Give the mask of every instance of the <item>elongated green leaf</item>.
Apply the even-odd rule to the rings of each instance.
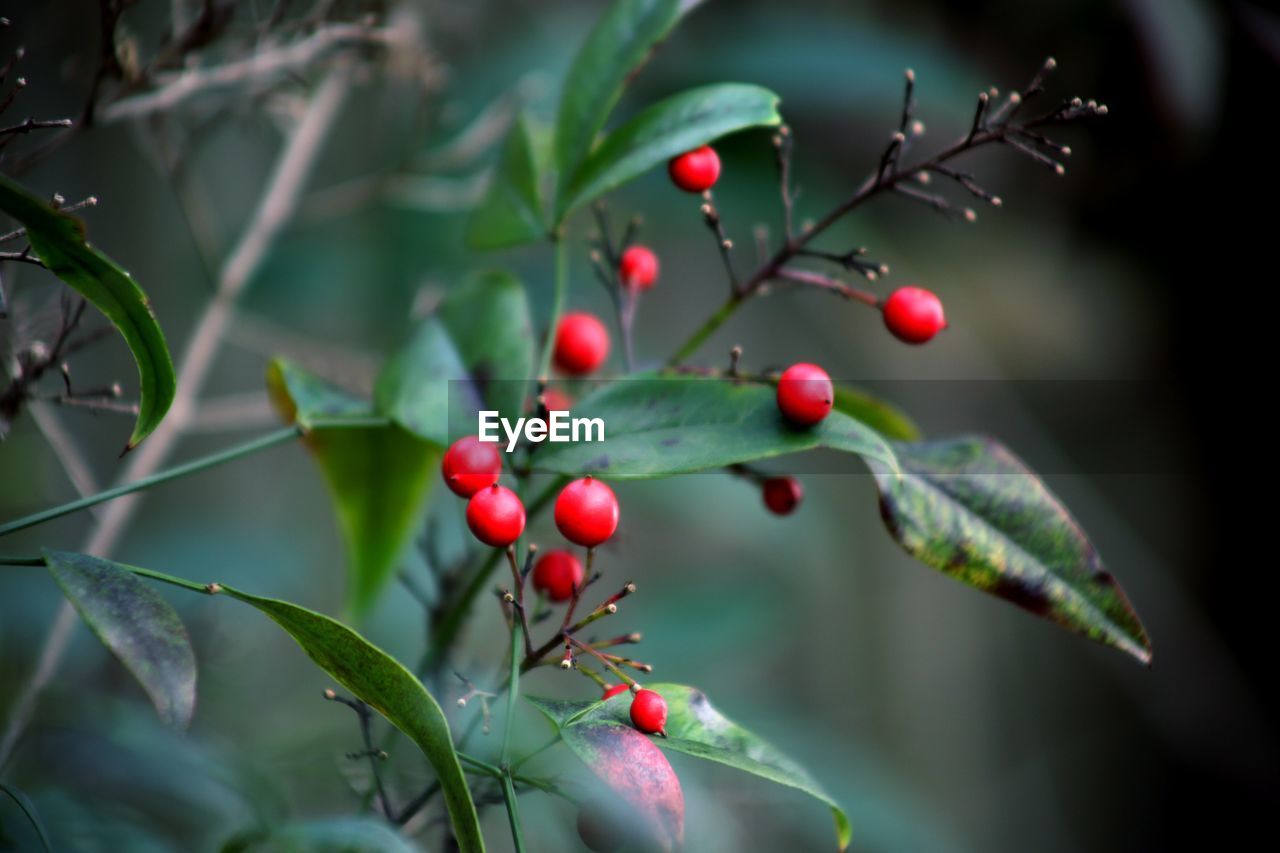
[[[561,220],[574,209],[616,188],[677,155],[734,132],[754,127],[779,125],[781,119],[777,111],[779,97],[765,88],[748,84],[727,83],[702,87],[672,96],[654,105],[608,135],[577,170],[557,204],[557,219]]]
[[[329,617],[288,602],[257,596],[224,585],[225,593],[260,610],[287,632],[318,666],[330,674],[343,686],[380,713],[417,744],[434,768],[440,781],[458,845],[461,851],[483,851],[484,847],[475,807],[453,744],[447,720],[438,704],[417,678],[400,663],[350,628]]]
[[[878,432],[887,439],[902,441],[916,441],[921,437],[919,429],[913,420],[898,408],[859,389],[846,385],[837,384],[835,388],[834,409],[855,418]]]
[[[603,14],[581,47],[570,68],[562,91],[555,131],[555,163],[558,170],[561,193],[589,151],[628,82],[648,59],[659,43],[675,25],[684,10],[680,0],[615,0]]]
[[[276,360],[269,366],[267,382],[272,399],[286,421],[299,423],[310,430],[301,440],[318,462],[330,491],[348,550],[348,601],[354,616],[366,613],[390,578],[419,525],[442,451],[394,424],[360,427],[324,428],[325,419],[372,417],[371,406],[284,361]]]
[[[374,396],[377,410],[395,421],[411,433],[442,448],[449,446],[451,435],[475,430],[479,401],[457,349],[440,318],[433,315],[424,319],[415,331],[410,341],[387,361],[375,383]]]
[[[133,674],[151,699],[163,721],[185,727],[190,721],[195,706],[196,663],[186,629],[174,609],[152,589],[125,569],[112,562],[83,554],[45,551],[44,556],[47,567],[67,598],[93,632]]]
[[[265,829],[254,829],[239,833],[220,846],[221,853],[276,853],[292,851],[299,853],[415,853],[418,848],[387,825],[386,821],[370,818],[338,817],[293,822]]]
[[[697,688],[667,683],[651,683],[644,686],[662,695],[668,705],[667,737],[653,742],[661,747],[730,766],[779,784],[803,791],[830,807],[835,821],[839,849],[844,850],[850,843],[852,831],[847,815],[835,801],[807,771],[754,734],[723,716]],[[581,726],[614,725],[631,729],[629,718],[630,699],[628,693],[603,701],[569,701],[528,697],[530,702],[564,732],[570,732]]]
[[[486,194],[469,219],[466,238],[469,245],[478,249],[497,249],[525,243],[545,237],[548,232],[545,222],[541,195],[542,175],[541,159],[537,155],[535,133],[527,118],[521,115],[509,133]]]
[[[1151,646],[1142,624],[1125,595],[1074,518],[1034,473],[1005,447],[992,439],[968,437],[924,443],[895,445],[901,468],[897,474],[878,464],[872,465],[880,492],[882,515],[890,532],[909,554],[967,584],[998,596],[1069,629],[1119,649],[1148,664],[1151,658]]]
[[[534,358],[533,330],[525,288],[517,278],[504,271],[489,271],[474,276],[460,288],[449,293],[438,310],[439,317],[456,345],[462,363],[488,408],[500,411],[501,415],[515,420],[522,412]]]
[[[34,831],[43,850],[47,853],[52,853],[52,848],[45,828],[33,803],[21,790],[0,782],[0,792],[14,802]],[[0,820],[0,842],[5,840],[3,832],[3,822]]]
[[[775,389],[767,385],[723,379],[692,378],[659,372],[615,382],[575,403],[572,414],[575,418],[601,418],[606,426],[604,442],[543,444],[532,458],[536,469],[566,474],[593,473],[616,479],[654,478],[709,469],[823,447],[856,454],[894,467],[894,451],[874,430],[841,412],[833,412],[815,428],[797,429],[786,422],[777,410]]]
[[[145,294],[134,280],[114,262],[86,243],[82,222],[68,215],[57,211],[17,184],[0,174],[0,208],[24,226],[33,251],[52,273],[80,293],[112,322],[122,335],[137,364],[140,382],[138,417],[125,449],[131,449],[152,432],[164,417],[173,399],[176,387],[175,371],[166,341]]]

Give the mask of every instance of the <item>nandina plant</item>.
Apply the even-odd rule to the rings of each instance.
[[[844,810],[807,771],[719,712],[697,687],[650,680],[654,667],[624,653],[640,633],[599,634],[637,587],[625,558],[599,550],[627,523],[627,481],[724,469],[761,493],[762,510],[786,516],[802,505],[802,483],[755,467],[761,460],[822,448],[859,457],[873,473],[887,533],[924,564],[1146,663],[1152,655],[1147,635],[1118,584],[1067,509],[1012,452],[990,437],[920,440],[909,418],[807,361],[803,333],[780,330],[797,361],[782,371],[747,369],[750,340],[721,359],[703,354],[703,343],[748,301],[788,288],[817,289],[884,318],[884,346],[924,345],[947,330],[940,283],[876,290],[889,268],[862,249],[829,243],[831,226],[877,197],[895,194],[968,222],[977,214],[953,200],[952,186],[987,206],[1002,203],[955,161],[980,148],[1001,147],[1060,173],[1069,148],[1048,136],[1060,127],[1107,111],[1094,101],[1060,100],[1038,111],[1051,59],[1020,89],[979,94],[971,125],[951,141],[931,146],[914,114],[914,74],[907,72],[900,120],[866,179],[830,211],[798,213],[790,175],[795,141],[772,92],[746,82],[706,85],[671,96],[618,123],[612,117],[626,85],[694,4],[675,0],[617,0],[609,5],[570,65],[553,128],[522,115],[511,125],[491,187],[471,215],[467,238],[477,252],[545,241],[555,284],[550,314],[534,320],[521,282],[512,274],[488,271],[453,289],[382,368],[371,399],[359,398],[281,358],[271,363],[266,386],[286,427],[194,462],[156,471],[173,439],[165,417],[184,418],[208,364],[175,366],[142,289],[109,258],[85,242],[80,222],[6,178],[0,184],[0,206],[21,229],[8,237],[30,243],[6,260],[42,266],[106,315],[128,342],[140,374],[135,427],[126,447],[140,460],[122,485],[0,526],[2,536],[289,441],[303,445],[327,482],[348,548],[348,610],[341,619],[220,583],[186,579],[181,566],[137,567],[106,559],[110,536],[78,554],[51,538],[39,555],[3,558],[7,565],[45,567],[81,617],[142,684],[163,718],[184,726],[195,712],[195,659],[178,614],[149,586],[153,581],[245,603],[279,624],[340,687],[323,695],[354,710],[371,773],[365,801],[376,818],[397,831],[433,812],[447,819],[452,842],[465,852],[485,849],[478,811],[501,803],[516,850],[527,846],[520,816],[524,793],[545,792],[575,804],[581,841],[591,850],[682,846],[686,806],[669,750],[720,763],[809,794],[834,816],[834,846],[845,849],[853,832]],[[685,285],[670,268],[659,278],[662,246],[640,244],[638,216],[616,234],[605,201],[611,192],[651,170],[667,170],[673,208],[695,204],[725,269],[726,299],[662,365],[638,369],[632,339],[637,306],[651,288]],[[413,593],[391,586],[406,552],[417,546],[425,508],[432,501],[461,501],[473,544],[435,598],[420,598],[434,626],[419,660],[402,663],[364,639],[357,627],[380,596]],[[777,166],[782,231],[753,268],[735,245],[714,191],[729,175],[713,145],[732,133],[746,133]],[[607,424],[605,440],[547,444],[529,432],[510,452],[475,435],[481,409],[512,419],[566,410]],[[0,401],[10,421],[74,347],[83,303],[69,305],[56,346],[23,354]],[[501,678],[452,671],[454,650],[473,610],[499,607],[507,630],[489,646]],[[588,261],[612,300],[618,348],[606,320],[575,308],[568,275],[575,255]],[[422,791],[390,790],[378,773],[382,756],[417,747],[436,776]],[[521,701],[542,712],[548,738],[537,750],[521,751],[513,731]],[[563,781],[540,774],[538,758],[551,749],[568,749],[590,773]],[[526,529],[550,507],[559,539],[534,543]],[[0,750],[0,765],[26,725],[19,708]],[[573,400],[560,378],[594,376],[587,393]],[[219,298],[234,299],[244,280],[227,273]]]

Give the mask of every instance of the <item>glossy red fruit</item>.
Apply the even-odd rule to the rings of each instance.
[[[480,490],[492,485],[498,481],[502,467],[501,455],[496,443],[481,442],[477,436],[466,436],[453,443],[445,453],[442,462],[442,475],[448,488],[460,497],[470,497]]]
[[[789,515],[798,507],[803,498],[803,489],[798,480],[789,476],[771,477],[765,480],[762,486],[762,494],[765,505],[772,513],[782,516]]]
[[[642,291],[650,289],[656,281],[659,273],[659,262],[654,252],[645,246],[635,245],[625,249],[619,264],[619,275],[624,286],[630,289]]]
[[[675,157],[669,163],[668,169],[670,177],[677,187],[688,192],[699,193],[711,188],[717,182],[721,168],[720,160],[715,150],[708,145],[698,148]]]
[[[584,571],[582,564],[573,554],[566,550],[553,550],[542,555],[535,564],[532,573],[532,582],[535,589],[543,593],[553,602],[562,602],[571,598],[576,587],[583,583]]]
[[[556,526],[565,538],[574,543],[586,547],[594,547],[608,540],[617,528],[620,515],[619,505],[615,494],[607,484],[588,476],[567,484],[557,498],[554,514]]]
[[[624,684],[608,685],[604,691],[602,701],[607,700],[615,696],[628,691],[628,686]]]
[[[929,341],[947,325],[942,304],[935,294],[924,288],[908,286],[894,291],[883,304],[883,316],[886,327],[898,339],[911,344],[922,344]]]
[[[521,535],[525,526],[526,516],[525,509],[519,497],[511,490],[500,485],[494,484],[475,493],[469,501],[466,512],[467,523],[473,534],[482,542],[493,547],[504,548],[515,542]]]
[[[633,723],[638,730],[646,734],[665,733],[668,711],[666,702],[660,694],[652,690],[640,689],[634,696],[630,710],[630,716]]]
[[[546,407],[549,412],[556,411],[563,411],[568,412],[571,408],[573,402],[571,397],[561,390],[554,388],[547,388],[544,393],[543,397]]]
[[[627,839],[626,833],[610,818],[611,816],[588,804],[583,806],[579,811],[577,821],[577,831],[584,845],[594,853],[613,853],[621,848]]]
[[[810,426],[823,420],[831,411],[834,399],[834,388],[829,376],[821,367],[808,363],[798,363],[788,368],[781,376],[777,390],[777,403],[783,415],[794,424],[800,426]]]
[[[606,360],[610,349],[610,340],[607,328],[596,316],[585,312],[571,312],[562,317],[555,337],[554,358],[556,366],[567,375],[585,375],[598,369]]]

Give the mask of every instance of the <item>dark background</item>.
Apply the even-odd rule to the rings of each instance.
[[[696,12],[625,97],[624,113],[681,87],[731,78],[774,88],[795,134],[801,214],[817,216],[866,174],[897,121],[903,67],[915,68],[926,149],[965,131],[981,87],[1021,85],[1048,54],[1060,63],[1044,101],[1080,94],[1107,103],[1110,115],[1063,133],[1075,152],[1062,179],[1006,150],[975,154],[970,165],[1006,203],[963,226],[896,197],[873,203],[828,237],[832,250],[865,244],[894,271],[878,288],[918,281],[943,296],[952,328],[931,346],[911,350],[888,338],[873,313],[810,294],[778,295],[749,306],[705,347],[699,361],[714,364],[737,342],[755,367],[812,359],[905,405],[930,435],[982,430],[1003,438],[1041,472],[1080,518],[1142,615],[1156,647],[1151,671],[917,566],[883,534],[868,479],[799,461],[809,499],[793,519],[768,518],[744,483],[717,474],[620,486],[625,522],[606,571],[642,586],[622,616],[663,678],[702,686],[723,710],[797,757],[849,808],[862,850],[1139,850],[1185,843],[1229,848],[1267,838],[1278,797],[1271,617],[1278,588],[1270,558],[1267,458],[1271,357],[1274,113],[1280,18],[1256,5],[1185,0],[1105,2],[718,2]],[[6,776],[29,791],[65,849],[204,849],[255,818],[349,812],[355,730],[348,715],[316,698],[327,680],[261,619],[208,602],[179,599],[201,662],[200,708],[189,736],[164,732],[130,679],[83,630]],[[540,248],[478,259],[461,248],[462,213],[439,185],[407,184],[400,195],[349,208],[315,195],[246,296],[244,332],[229,343],[211,384],[211,394],[258,390],[265,357],[281,350],[357,387],[407,330],[416,296],[446,288],[477,264],[509,263],[526,276],[540,318],[550,292],[550,255]],[[279,143],[270,102],[251,100],[160,128],[101,127],[81,136],[22,178],[41,192],[103,199],[86,217],[94,242],[123,263],[147,289],[176,352],[208,293],[207,273],[155,154],[154,138],[199,129],[187,180],[215,255],[240,233]],[[485,148],[451,160],[440,153],[464,125],[514,88],[549,117],[559,76],[598,4],[559,2],[416,3],[442,84],[425,100],[391,73],[369,80],[350,101],[313,184],[318,192],[364,176],[406,173],[467,184],[490,157]],[[336,613],[342,596],[341,546],[316,471],[289,447],[158,491],[114,557],[196,579],[217,578]],[[661,253],[664,273],[639,317],[640,361],[659,361],[723,298],[722,271],[694,205],[652,174],[617,195],[615,209],[647,213],[646,241]],[[830,832],[822,807],[752,779],[676,760],[688,800],[691,850],[828,849]],[[96,38],[93,3],[6,3],[14,28],[0,45],[27,44],[29,88],[13,113],[75,114]],[[0,578],[0,716],[29,671],[58,597],[46,576],[13,569]],[[767,134],[745,134],[722,145],[726,176],[717,191],[730,233],[749,254],[751,224],[778,218]],[[7,519],[68,498],[71,489],[29,418],[0,447],[0,507]],[[365,630],[407,660],[422,647],[418,613],[397,587]],[[52,290],[37,275],[5,269],[6,287],[30,320],[0,329],[11,347],[42,331]],[[126,423],[57,411],[107,482]],[[556,802],[525,808],[535,849],[564,850],[572,815]],[[88,519],[72,517],[10,539],[5,552],[77,546]],[[460,665],[482,672],[501,656],[494,612],[476,618]],[[125,17],[143,48],[163,30],[168,4],[145,0]],[[126,352],[113,340],[82,368],[84,375],[133,380]],[[608,310],[578,251],[572,305]],[[395,789],[411,793],[425,772],[411,753],[392,759]],[[198,434],[179,449],[191,456],[238,440],[236,434]],[[501,814],[488,813],[485,834],[505,850]],[[546,674],[535,692],[580,691]],[[236,20],[246,29],[262,11],[242,2]]]

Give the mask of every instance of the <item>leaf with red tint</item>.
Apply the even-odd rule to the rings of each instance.
[[[613,723],[580,723],[567,726],[561,733],[565,742],[584,763],[624,801],[642,826],[664,850],[678,849],[682,844],[684,832],[684,798],[678,778],[664,754],[651,740],[634,729]]]

